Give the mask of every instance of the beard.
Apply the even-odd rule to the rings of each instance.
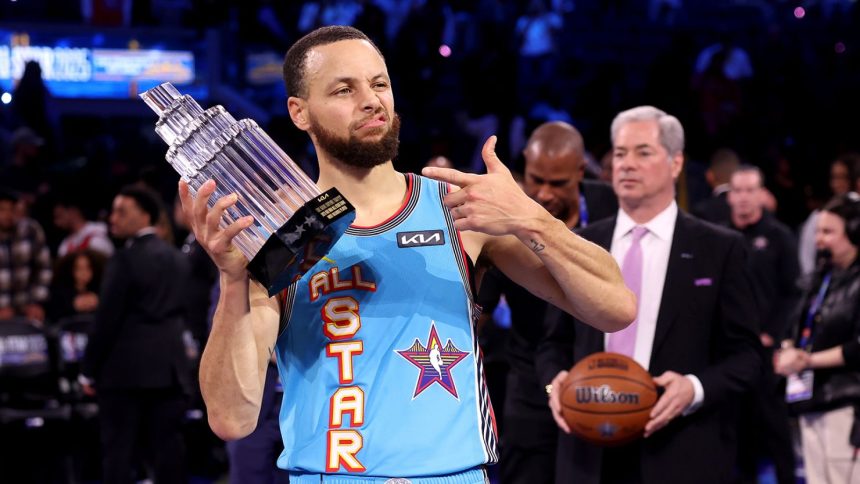
[[[361,141],[352,133],[346,140],[330,130],[317,123],[315,119],[311,118],[309,132],[313,134],[316,139],[318,147],[339,161],[351,167],[369,169],[393,159],[397,155],[399,146],[400,117],[395,113],[390,127],[379,141]],[[359,127],[361,123],[355,123],[350,129],[351,133],[354,125]],[[385,126],[373,129],[385,129]]]

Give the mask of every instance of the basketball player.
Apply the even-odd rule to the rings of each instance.
[[[196,235],[220,269],[221,296],[201,365],[201,386],[213,430],[224,439],[238,439],[254,429],[269,355],[275,352],[284,389],[280,423],[285,447],[277,466],[289,470],[291,483],[350,482],[485,483],[484,464],[496,462],[496,435],[474,331],[474,262],[485,259],[501,267],[513,280],[602,330],[616,331],[633,320],[635,303],[609,253],[576,236],[521,191],[494,152],[495,136],[489,139],[482,152],[489,174],[478,176],[440,168],[424,169],[425,177],[395,172],[391,160],[397,153],[399,124],[385,62],[376,46],[361,32],[349,27],[323,27],[300,39],[287,53],[284,68],[290,115],[296,127],[309,133],[318,153],[320,190],[336,187],[356,208],[356,221],[325,258],[277,298],[268,298],[264,289],[246,276],[247,260],[229,242],[252,221],[243,218],[222,230],[217,226],[224,209],[236,201],[235,195],[225,196],[206,209],[215,182],[206,182],[192,201],[186,184],[179,187]],[[437,345],[443,364],[436,373],[430,360],[430,348]]]

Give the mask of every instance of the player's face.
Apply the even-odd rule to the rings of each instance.
[[[583,176],[584,160],[581,155],[572,150],[559,153],[547,153],[537,149],[527,149],[524,153],[525,158],[524,189],[527,195],[538,202],[555,217],[563,220],[567,218],[573,208],[578,204],[579,186]]]
[[[613,188],[621,203],[630,207],[634,207],[657,198],[670,200],[674,195],[674,182],[681,170],[683,162],[681,154],[670,156],[659,140],[659,126],[655,120],[629,122],[621,126],[614,141],[612,166],[613,170]]]
[[[314,48],[308,54],[306,62],[306,81],[308,88],[308,95],[305,101],[306,115],[306,126],[300,127],[309,131],[317,146],[344,163],[361,167],[371,167],[389,160],[396,155],[399,131],[399,121],[394,111],[393,95],[387,70],[384,60],[370,43],[362,40],[346,40]]]

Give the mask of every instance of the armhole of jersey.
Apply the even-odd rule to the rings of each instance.
[[[470,256],[464,251],[463,255],[467,264],[467,272],[469,277],[468,282],[471,289],[472,294],[477,295],[477,289],[475,279],[475,265]]]
[[[288,326],[291,318],[292,309],[295,301],[297,281],[276,295],[281,310],[277,338],[279,339]]]
[[[442,202],[445,196],[450,190],[450,184],[442,182],[438,182],[439,192],[439,202],[448,231],[455,260],[459,268],[464,285],[471,304],[474,305],[476,300],[476,290],[474,276],[474,264],[466,252],[462,242],[460,232],[454,226],[453,220],[448,209]]]
[[[479,435],[485,455],[486,463],[491,464],[497,463],[499,458],[497,449],[498,431],[494,411],[491,403],[484,370],[483,359],[477,336],[477,320],[481,311],[476,302],[475,271],[475,265],[466,252],[459,231],[454,228],[452,218],[448,209],[442,203],[444,197],[450,190],[450,184],[439,181],[439,201],[450,237],[454,258],[459,268],[470,306],[470,315],[472,319],[472,348],[476,361],[475,388],[477,397],[476,404],[476,416],[479,422]]]

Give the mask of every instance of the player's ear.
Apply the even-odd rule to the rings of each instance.
[[[292,121],[297,128],[303,131],[307,131],[310,127],[310,117],[306,100],[291,95],[287,100],[287,106]]]

